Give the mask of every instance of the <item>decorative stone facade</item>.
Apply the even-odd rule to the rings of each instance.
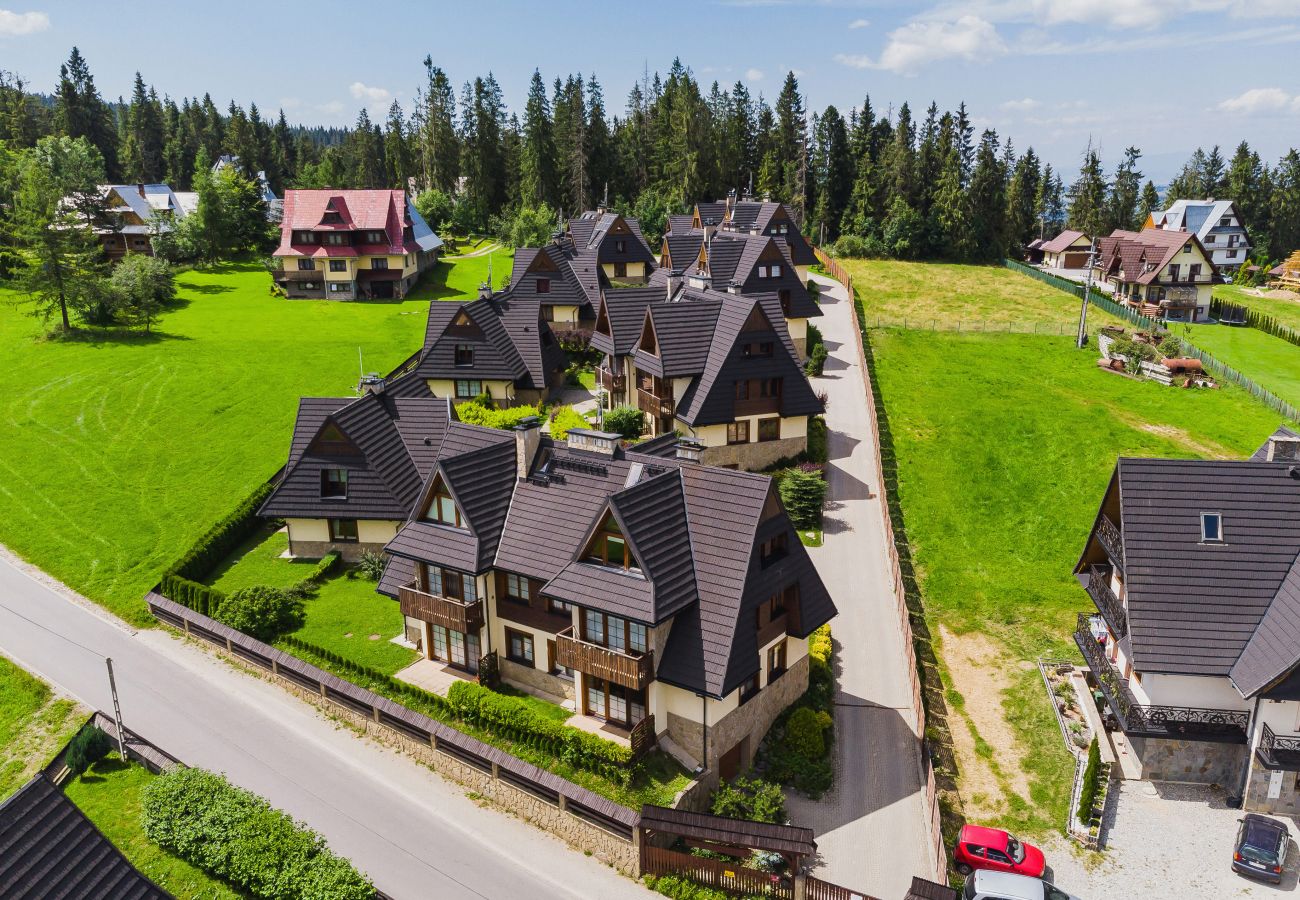
[[[535,668],[522,665],[501,657],[499,661],[499,670],[503,680],[529,692],[545,694],[547,699],[557,703],[565,700],[574,701],[574,680],[551,675]]]
[[[1300,815],[1300,773],[1292,771],[1280,771],[1275,772],[1265,768],[1256,761],[1248,785],[1243,808],[1249,811],[1270,814],[1294,816]],[[1279,797],[1271,800],[1268,796],[1270,782],[1275,773],[1280,779]]]
[[[1248,751],[1245,745],[1199,741],[1132,737],[1130,743],[1142,767],[1143,778],[1148,780],[1208,784],[1217,784],[1233,791],[1240,783]]]
[[[751,471],[757,471],[767,468],[781,459],[793,457],[805,451],[808,443],[806,435],[767,441],[753,441],[746,443],[705,447],[701,461],[707,465],[738,468]]]
[[[312,541],[290,540],[289,550],[295,556],[310,559],[319,559],[336,550],[346,562],[357,562],[364,552],[382,553],[385,544],[379,543]]]

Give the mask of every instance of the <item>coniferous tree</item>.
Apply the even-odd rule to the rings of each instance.
[[[436,189],[448,195],[455,194],[459,173],[459,145],[455,122],[456,105],[454,93],[450,80],[442,69],[433,65],[431,57],[426,56],[423,62],[426,70],[426,82],[420,92],[414,123],[423,187]]]
[[[854,170],[849,147],[847,125],[835,106],[828,106],[819,119],[819,140],[818,191],[815,212],[816,223],[819,227],[818,240],[832,241],[838,237],[845,209],[852,190]]]
[[[546,203],[554,205],[557,201],[556,174],[556,150],[552,126],[552,113],[540,72],[535,69],[525,107],[521,138],[519,166],[519,186],[520,200],[523,204],[534,207]]]
[[[1116,229],[1133,230],[1140,227],[1139,198],[1142,174],[1136,166],[1142,152],[1135,147],[1129,147],[1125,150],[1123,159],[1117,168],[1110,189],[1108,200],[1108,212],[1104,234]]]
[[[800,172],[802,166],[806,165],[807,137],[806,112],[796,76],[792,71],[787,73],[776,102],[777,147],[783,155],[779,199],[789,203],[797,220],[802,221],[809,206],[806,178],[801,179]]]
[[[1028,243],[1039,237],[1040,229],[1037,206],[1043,175],[1038,157],[1031,146],[1014,164],[1007,190],[1007,234],[1009,251],[1020,255]]]
[[[1279,162],[1273,171],[1270,204],[1270,221],[1268,231],[1270,256],[1275,259],[1283,259],[1300,246],[1300,153],[1293,147]]]
[[[55,121],[58,132],[70,138],[84,137],[100,153],[106,178],[113,180],[119,177],[118,154],[118,137],[113,114],[100,95],[85,59],[74,45],[67,62],[60,67],[60,80],[56,90]]]
[[[1161,206],[1159,194],[1152,180],[1148,180],[1143,188],[1138,207],[1139,220],[1145,221],[1152,213],[1160,210]]]
[[[1098,152],[1090,146],[1086,150],[1079,176],[1070,189],[1069,227],[1092,237],[1107,233],[1105,229],[1107,219],[1106,198],[1106,185]]]
[[[1268,200],[1268,173],[1258,154],[1243,140],[1238,146],[1229,164],[1225,178],[1225,199],[1233,200],[1248,229],[1251,229],[1252,240],[1259,246],[1262,235],[1253,233],[1258,228],[1262,233],[1268,226],[1267,204]]]
[[[606,116],[602,89],[594,73],[587,82],[587,102],[586,109],[588,169],[588,176],[593,194],[602,200],[606,200],[614,173],[615,160],[612,136]]]
[[[392,188],[407,190],[409,181],[414,174],[414,170],[406,128],[405,117],[398,101],[394,99],[389,107],[383,142],[385,161],[387,165],[387,184]]]
[[[1007,207],[1006,176],[1004,163],[999,154],[1000,144],[997,132],[987,128],[981,136],[970,181],[969,192],[971,211],[972,256],[975,261],[988,262],[999,260],[1006,256],[1007,248],[1006,214]]]

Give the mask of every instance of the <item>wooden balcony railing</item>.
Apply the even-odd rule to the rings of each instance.
[[[1274,770],[1300,771],[1300,735],[1277,736],[1267,723],[1263,723],[1260,743],[1256,752],[1258,757],[1265,767]]]
[[[756,397],[743,400],[738,399],[734,401],[733,416],[746,416],[779,413],[781,406],[781,397]]]
[[[1119,569],[1124,570],[1124,557],[1123,544],[1121,532],[1108,516],[1103,514],[1098,525],[1098,537],[1113,561]]]
[[[584,641],[576,637],[572,626],[557,634],[556,651],[556,664],[626,687],[638,690],[644,689],[654,678],[653,653],[649,652],[641,655],[633,655]]]
[[[638,407],[643,411],[655,416],[673,416],[675,408],[675,403],[673,397],[661,397],[638,387],[637,394]]]
[[[1110,587],[1108,573],[1100,567],[1092,566],[1086,590],[1107,622],[1116,639],[1121,639],[1128,634],[1127,614],[1123,604]]]
[[[629,735],[630,748],[634,759],[639,759],[655,745],[656,739],[655,719],[653,714],[649,714],[632,728]]]
[[[1091,627],[1092,613],[1079,613],[1074,638],[1121,729],[1128,735],[1136,736],[1246,744],[1249,712],[1245,710],[1198,708],[1146,705],[1139,703],[1132,693],[1124,676],[1109,659],[1093,635]]]
[[[476,632],[484,625],[482,600],[468,602],[423,591],[413,581],[399,588],[399,605],[403,614],[453,630],[466,633]]]
[[[611,371],[603,367],[596,368],[596,379],[598,386],[613,394],[620,394],[624,391],[626,384],[626,377]]]
[[[294,281],[323,281],[325,278],[325,272],[319,269],[305,270],[300,270],[296,268],[286,268],[275,272],[274,276],[277,280]]]

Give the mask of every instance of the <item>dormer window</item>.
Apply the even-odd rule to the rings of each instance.
[[[765,568],[785,557],[788,551],[788,541],[786,533],[782,532],[761,543],[759,555],[760,567]]]
[[[1200,516],[1201,524],[1201,543],[1223,543],[1222,516],[1217,512],[1202,512]]]
[[[773,356],[774,348],[774,342],[768,341],[761,342],[752,342],[744,344],[742,352],[744,358],[769,358]]]
[[[626,240],[619,239],[615,241],[615,251],[619,253],[626,253]]]
[[[382,232],[376,231],[366,232],[366,242],[370,244],[381,244],[386,243],[385,234]]]
[[[1189,243],[1184,245],[1182,249],[1182,253],[1186,254],[1190,254],[1192,251],[1192,245]]]
[[[591,540],[585,555],[586,562],[640,572],[640,567],[632,552],[629,544],[612,513],[607,513]]]
[[[328,233],[324,235],[325,243],[329,245],[341,246],[349,243],[347,233]]]
[[[311,244],[316,243],[316,237],[312,232],[306,231],[295,232],[294,239],[294,243]]]
[[[540,294],[549,294],[550,292],[551,282],[549,278],[545,277],[538,277],[536,280],[536,292]]]
[[[460,367],[472,367],[474,364],[474,346],[467,344],[457,344],[455,348],[455,366]]]
[[[451,495],[444,482],[440,478],[434,485],[427,513],[425,517],[427,521],[434,522],[452,527],[464,529],[466,525],[455,500]]]
[[[335,468],[321,469],[321,478],[320,495],[322,499],[347,499],[348,473],[346,469]]]

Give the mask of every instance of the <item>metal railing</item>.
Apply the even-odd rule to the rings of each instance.
[[[1108,658],[1092,634],[1091,625],[1092,613],[1079,613],[1074,637],[1123,732],[1129,735],[1238,743],[1246,743],[1250,712],[1241,710],[1145,705],[1138,702],[1128,687],[1127,680]]]
[[[1092,566],[1086,590],[1107,622],[1116,639],[1121,639],[1128,634],[1127,614],[1123,604],[1110,587],[1108,574],[1101,567]]]
[[[1257,751],[1261,760],[1267,768],[1294,771],[1300,771],[1300,735],[1279,736],[1275,734],[1268,724],[1263,723],[1261,738]]]
[[[1119,529],[1108,516],[1103,514],[1098,525],[1098,537],[1112,559],[1120,569],[1124,569],[1124,556],[1122,535]]]

